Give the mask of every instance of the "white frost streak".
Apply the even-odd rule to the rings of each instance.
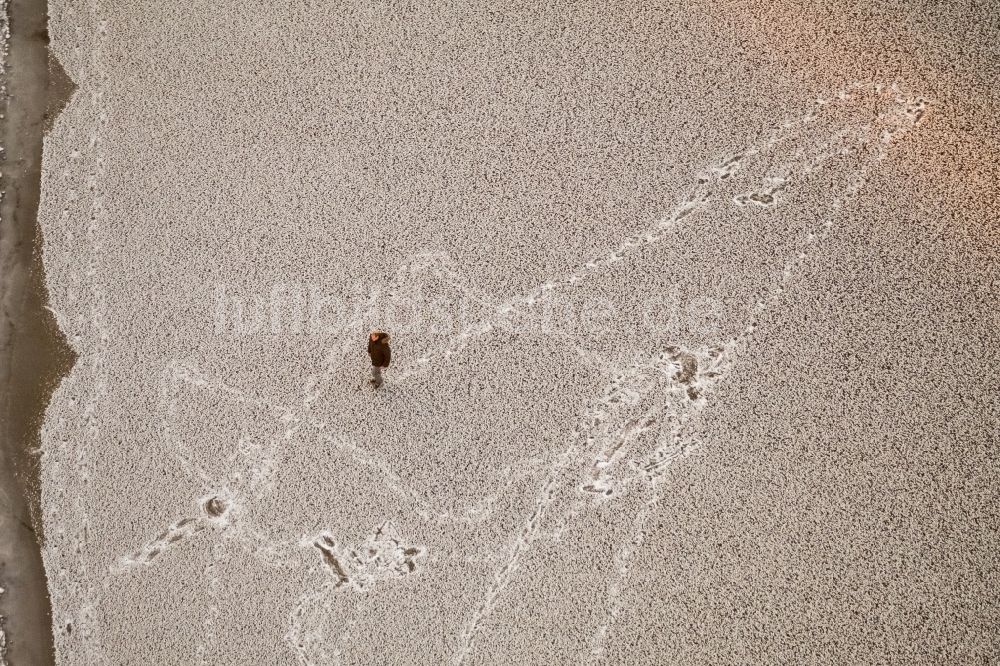
[[[601,396],[592,401],[569,437],[564,452],[551,460],[528,517],[512,537],[506,557],[461,629],[452,663],[461,665],[472,652],[482,624],[510,584],[535,539],[558,538],[593,501],[610,501],[633,489],[649,493],[649,500],[631,516],[632,537],[617,550],[617,579],[608,583],[607,615],[594,634],[583,658],[599,662],[621,606],[634,554],[643,544],[646,524],[659,500],[658,484],[669,466],[698,447],[690,432],[694,421],[703,417],[708,398],[754,332],[763,313],[779,301],[795,271],[833,227],[828,220],[811,230],[775,279],[774,286],[753,309],[741,333],[729,340],[687,350],[674,347],[617,372]],[[671,238],[670,231],[697,212],[718,206],[776,206],[801,181],[844,154],[858,153],[867,158],[830,206],[834,210],[859,192],[871,167],[885,157],[891,145],[920,119],[925,109],[923,100],[907,98],[897,88],[858,82],[778,129],[763,141],[697,175],[689,194],[669,214],[577,268],[499,306],[485,306],[483,317],[399,371],[397,383],[431,370],[434,360],[443,360],[557,290],[578,283],[643,248]],[[249,526],[201,517],[178,520],[159,536],[118,562],[118,571],[150,563],[172,544],[213,527],[277,564],[291,563],[290,550],[312,548],[330,577],[317,591],[304,595],[290,614],[286,640],[300,663],[336,663],[340,655],[327,653],[320,643],[322,619],[345,586],[362,593],[379,579],[412,573],[425,552],[421,547],[403,546],[384,524],[361,546],[349,549],[336,543],[331,533],[323,532],[300,543],[284,542],[268,545],[277,551],[265,553],[264,538]],[[303,398],[290,406],[255,398],[180,363],[168,367],[163,378],[164,436],[169,438],[175,385],[218,393],[238,402],[247,402],[276,419],[288,439],[305,427],[321,432],[325,441],[351,456],[356,463],[379,470],[388,490],[413,501],[419,516],[451,518],[433,510],[393,471],[392,462],[361,449],[336,432],[336,424],[311,417],[310,413],[340,358],[332,351],[318,375],[307,378]],[[846,125],[823,140],[796,149],[776,173],[760,174],[761,189],[731,198],[719,196],[719,190],[756,155],[767,154],[790,139],[803,139],[799,132],[825,111],[843,105],[862,93],[890,101],[881,115]],[[242,495],[269,493],[278,438],[268,450],[254,452],[259,474],[241,481],[213,479],[179,446],[185,471],[204,482],[233,488],[228,506],[237,513]],[[451,287],[464,290],[461,276],[446,255],[421,255],[399,269],[394,284],[405,285],[416,272],[431,272]],[[542,529],[561,493],[569,490],[573,499],[564,504],[548,532]],[[372,294],[362,315],[342,327],[345,333],[362,325],[374,310],[376,294]],[[479,510],[487,514],[492,500],[485,498]],[[207,645],[201,645],[198,657],[204,662]],[[103,367],[94,369],[103,382]],[[212,564],[206,572],[213,585]],[[341,624],[342,638],[350,629]]]
[[[614,493],[607,468],[617,464],[631,441],[658,420],[672,423],[667,440],[645,459],[640,456],[633,458],[633,472],[624,482],[643,481],[650,489],[651,499],[633,518],[633,539],[621,547],[618,556],[618,579],[609,585],[608,614],[592,638],[587,657],[594,664],[603,657],[605,643],[620,609],[620,594],[626,582],[631,558],[644,541],[644,528],[658,501],[657,481],[672,463],[698,447],[685,433],[688,423],[703,411],[705,399],[755,331],[761,315],[780,299],[796,268],[808,257],[808,251],[829,233],[833,223],[828,221],[808,233],[803,247],[786,262],[772,290],[755,307],[741,334],[720,347],[690,353],[696,374],[705,376],[689,377],[681,356],[665,353],[614,378],[607,394],[584,415],[566,450],[552,466],[533,509],[511,545],[507,559],[460,632],[453,664],[462,664],[471,652],[482,621],[492,612],[500,596],[509,585],[532,541],[538,538],[541,522],[556,494],[560,474],[582,457],[592,457],[592,471],[579,490],[597,497],[609,497]],[[891,145],[919,122],[927,107],[923,99],[904,96],[896,86],[858,82],[837,94],[835,103],[823,100],[796,121],[786,123],[774,137],[710,169],[709,176],[700,176],[694,192],[658,228],[671,227],[696,210],[726,203],[713,198],[713,185],[729,178],[747,157],[768,152],[792,136],[792,130],[812,123],[823,109],[851,101],[856,95],[873,94],[889,102],[872,125],[842,128],[817,146],[812,156],[798,152],[774,175],[763,179],[764,189],[735,197],[731,204],[769,206],[778,204],[778,194],[839,156],[861,151],[868,156],[864,164],[849,180],[848,186],[829,206],[834,211],[859,192],[872,165],[883,161]],[[672,362],[681,361],[671,391],[678,389],[690,399],[673,400],[628,422],[616,417],[622,408],[639,404],[658,385],[653,378]],[[624,257],[630,248],[660,240],[655,228],[627,240],[606,259],[594,261],[564,279],[547,283],[530,294],[532,302],[554,286],[575,283],[595,269]],[[582,499],[569,508],[554,535],[562,534],[580,511]]]

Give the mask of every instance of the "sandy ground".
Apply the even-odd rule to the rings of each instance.
[[[80,358],[46,412],[43,466],[45,546],[59,664],[604,663],[986,663],[1000,658],[997,634],[998,234],[1000,31],[995,3],[720,3],[666,5],[611,1],[508,6],[459,3],[102,3],[50,7],[54,50],[80,88],[45,143],[42,210],[47,280],[59,323]],[[378,395],[366,386],[365,332],[375,325],[393,332],[394,362]]]

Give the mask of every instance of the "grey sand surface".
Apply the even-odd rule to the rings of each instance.
[[[58,321],[80,358],[47,412],[44,437],[45,550],[59,663],[534,663],[957,662],[997,659],[997,168],[997,20],[992,7],[884,2],[805,8],[793,3],[658,5],[612,2],[494,7],[479,3],[294,5],[217,3],[60,4],[53,9],[53,47],[80,89],[46,142],[43,210],[47,277]],[[368,371],[364,335],[377,326],[393,334],[393,364],[381,393],[358,389]]]

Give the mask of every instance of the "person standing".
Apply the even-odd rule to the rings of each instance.
[[[368,353],[371,359],[372,365],[372,377],[370,381],[376,389],[382,386],[383,382],[382,370],[389,366],[391,358],[391,350],[389,344],[390,336],[386,333],[377,329],[370,332],[368,343]]]

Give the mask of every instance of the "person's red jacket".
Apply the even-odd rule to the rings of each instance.
[[[389,366],[391,358],[391,350],[389,346],[389,335],[385,333],[378,333],[377,339],[373,341],[369,335],[368,341],[368,354],[370,355],[373,366],[385,368]]]

